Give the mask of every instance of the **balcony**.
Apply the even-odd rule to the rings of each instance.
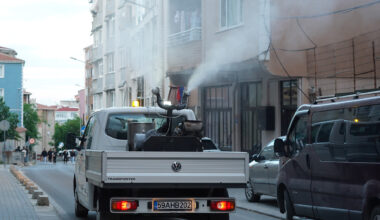
[[[103,49],[102,45],[98,45],[97,47],[93,47],[92,50],[92,62],[99,60],[103,58]]]
[[[103,78],[96,78],[98,79],[93,79],[92,84],[92,88],[93,94],[99,93],[103,92]]]
[[[200,27],[196,27],[180,33],[173,34],[168,37],[168,72],[175,72],[193,68],[197,66],[201,62],[202,56],[201,29]]]
[[[202,31],[201,27],[195,27],[188,30],[181,32],[169,35],[168,38],[168,47],[172,47],[188,43],[193,41],[197,41],[201,40],[201,37]]]
[[[98,12],[94,18],[93,17],[92,26],[92,32],[93,32],[99,28],[103,25],[103,14],[102,12]]]
[[[108,90],[115,89],[115,73],[109,73],[105,75],[105,85],[104,90]]]

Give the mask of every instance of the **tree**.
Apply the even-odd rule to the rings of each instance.
[[[66,147],[67,145],[66,140],[66,136],[68,133],[72,133],[79,137],[80,133],[80,118],[78,117],[75,118],[67,121],[63,124],[59,125],[61,124],[56,123],[55,126],[55,131],[53,137],[54,142],[54,146],[58,146],[60,142],[63,142]]]
[[[10,127],[8,131],[6,131],[6,139],[19,139],[20,137],[16,130],[18,122],[19,122],[17,113],[10,112],[10,108],[7,106],[6,105],[2,97],[0,97],[0,121],[5,120],[9,121],[10,125]],[[0,131],[0,141],[4,141],[4,132],[2,131]]]
[[[26,134],[26,140],[30,140],[28,139],[33,138],[37,139],[38,137],[38,130],[37,126],[40,120],[39,119],[37,112],[32,104],[24,104],[23,108],[24,110],[23,116],[24,120],[24,127],[27,129]]]

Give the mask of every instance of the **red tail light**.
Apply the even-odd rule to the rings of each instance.
[[[232,200],[228,201],[211,201],[211,202],[210,206],[211,210],[216,211],[231,211],[235,210],[235,201],[231,201]]]
[[[112,210],[115,211],[132,211],[137,209],[137,201],[112,201]]]

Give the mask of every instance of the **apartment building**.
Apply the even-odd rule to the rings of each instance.
[[[10,109],[10,111],[16,113],[18,117],[19,122],[17,126],[19,127],[23,127],[23,68],[25,61],[20,59],[16,57],[17,53],[15,50],[8,48],[0,46],[0,97],[2,97],[6,104]]]
[[[37,113],[40,120],[37,126],[38,126],[38,132],[41,136],[37,141],[33,149],[36,153],[38,155],[40,155],[43,150],[44,149],[48,150],[51,146],[50,143],[53,143],[53,137],[55,130],[55,116],[56,106],[48,106],[36,103],[37,111]]]
[[[93,110],[116,106],[130,106],[134,100],[138,100],[142,106],[149,106],[153,104],[151,88],[158,86],[165,91],[168,80],[165,80],[164,57],[165,44],[163,34],[163,1],[153,0],[137,0],[133,1],[121,0],[98,0],[91,3],[91,11],[93,15],[93,24],[92,33],[94,37],[94,43],[92,46],[92,57],[91,62],[93,70],[92,75]]]
[[[167,73],[173,85],[182,86],[191,91],[190,106],[204,122],[205,128],[205,135],[212,138],[219,147],[226,150],[244,151],[251,152],[259,150],[262,142],[266,142],[274,132],[274,120],[267,122],[260,119],[274,115],[273,104],[265,100],[267,90],[266,86],[273,76],[267,71],[265,66],[260,64],[268,57],[261,56],[269,44],[269,35],[264,24],[269,22],[269,5],[267,1],[217,0],[204,1],[198,0],[188,1],[170,0],[167,5],[168,41],[167,64]]]

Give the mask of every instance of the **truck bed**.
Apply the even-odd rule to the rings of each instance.
[[[129,187],[153,187],[157,188],[168,187],[211,187],[245,187],[248,181],[248,154],[241,152],[139,152],[117,151],[104,151],[88,150],[86,153],[86,177],[88,181],[100,187],[106,188]],[[181,169],[176,173],[172,168],[173,162],[181,163]]]

